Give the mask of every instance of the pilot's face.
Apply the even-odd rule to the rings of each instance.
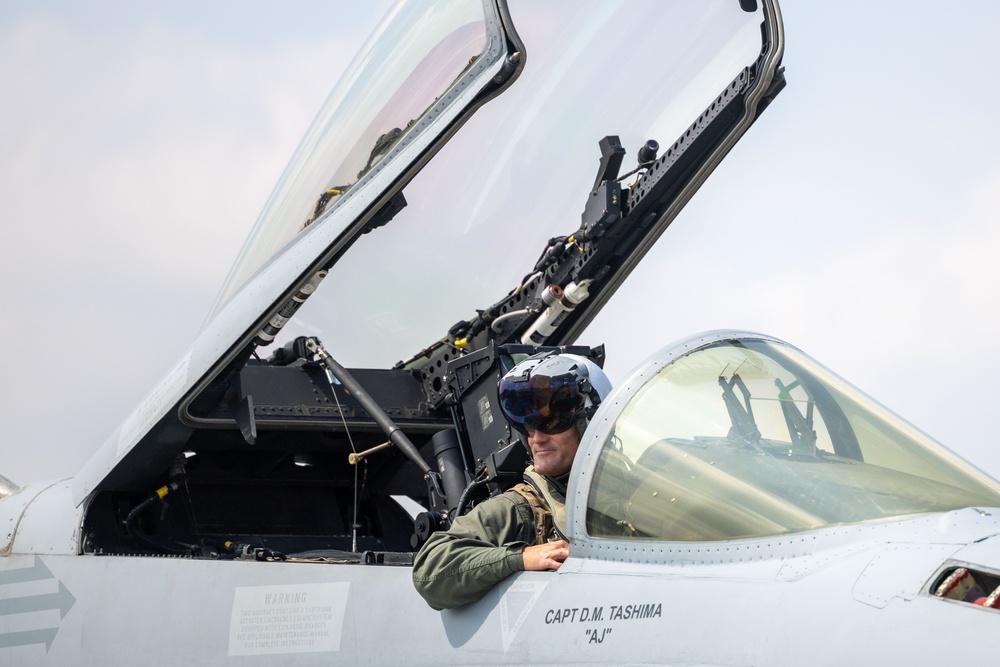
[[[572,426],[562,433],[548,434],[532,429],[528,429],[528,441],[532,454],[533,462],[535,471],[544,476],[557,477],[569,472],[580,442],[580,436],[576,427]]]

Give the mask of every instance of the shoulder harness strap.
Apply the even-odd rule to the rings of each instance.
[[[511,490],[524,497],[531,508],[533,514],[536,543],[541,543],[553,540],[566,539],[561,528],[565,520],[565,497],[543,477],[530,468],[524,472],[524,481],[514,486]]]
[[[534,519],[534,529],[535,543],[539,544],[551,540],[555,533],[552,514],[544,500],[532,485],[522,482],[509,489],[525,498],[531,508]]]

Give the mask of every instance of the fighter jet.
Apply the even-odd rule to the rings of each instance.
[[[542,3],[456,0],[397,4],[330,95],[270,197],[196,340],[73,479],[21,486],[0,477],[0,665],[131,664],[571,664],[758,665],[932,663],[994,656],[1000,592],[1000,485],[792,346],[768,335],[733,330],[697,334],[655,353],[604,400],[582,442],[570,479],[566,521],[571,556],[559,571],[513,575],[476,603],[441,612],[430,609],[411,587],[412,556],[431,532],[520,479],[528,454],[497,408],[497,379],[519,359],[541,349],[563,349],[603,361],[601,342],[579,340],[591,321],[735,144],[784,87],[782,23],[775,0],[677,0],[643,3]]]

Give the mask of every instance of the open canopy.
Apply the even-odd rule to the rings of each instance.
[[[241,430],[249,443],[270,428],[331,429],[338,408],[307,408],[297,390],[283,389],[275,378],[286,371],[257,369],[254,364],[300,335],[319,336],[332,356],[348,367],[408,371],[393,382],[393,409],[429,429],[448,419],[448,364],[496,345],[525,339],[548,345],[572,344],[781,86],[782,27],[774,3],[730,0],[552,3],[451,0],[442,3],[402,2],[393,8],[331,94],[269,199],[226,282],[197,341],[87,465],[73,484],[77,503],[99,488],[142,488],[153,482],[201,429]],[[565,289],[577,306],[539,329],[537,321],[548,297]]]

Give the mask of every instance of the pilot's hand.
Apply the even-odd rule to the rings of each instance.
[[[526,547],[523,552],[523,561],[525,570],[534,571],[557,570],[569,555],[569,544],[565,539]]]

